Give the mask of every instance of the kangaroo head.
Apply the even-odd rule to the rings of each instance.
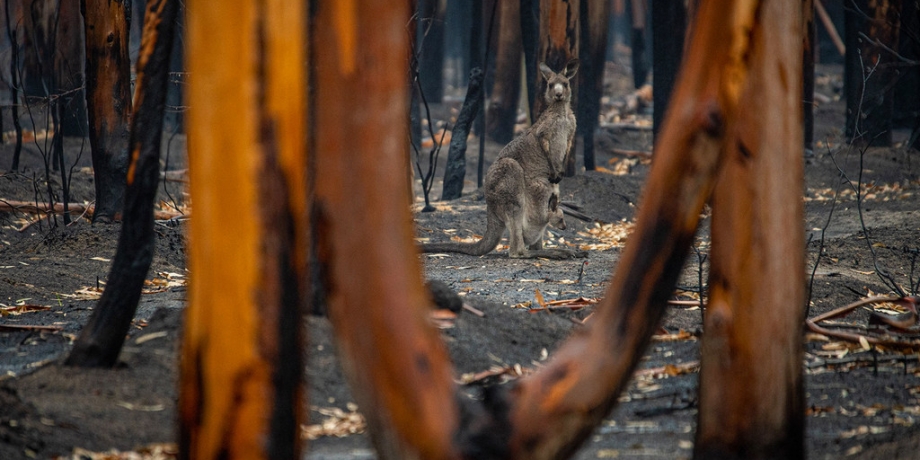
[[[554,102],[569,102],[571,99],[571,94],[570,79],[576,74],[578,67],[578,59],[572,59],[566,65],[564,70],[560,73],[555,73],[544,63],[540,63],[539,67],[543,77],[546,82],[546,91],[544,96],[547,103],[550,104]]]
[[[549,224],[555,228],[561,230],[565,230],[566,226],[562,209],[558,206],[558,194],[554,193],[549,198],[547,211],[549,215]]]

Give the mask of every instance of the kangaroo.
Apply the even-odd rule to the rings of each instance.
[[[543,249],[543,237],[546,227],[551,223],[564,229],[564,220],[559,205],[559,184],[564,172],[564,161],[574,139],[576,122],[571,106],[570,80],[577,72],[578,60],[571,60],[562,73],[555,73],[543,62],[539,66],[547,85],[544,97],[546,108],[534,124],[502,149],[497,159],[488,169],[484,183],[484,191],[487,207],[487,227],[482,239],[474,243],[432,243],[420,245],[422,252],[456,252],[481,256],[496,248],[505,229],[509,230],[509,258],[537,258],[564,259],[587,256],[586,252],[557,248]]]

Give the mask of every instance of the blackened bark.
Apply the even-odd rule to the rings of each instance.
[[[18,30],[11,28],[11,18],[10,1],[5,1],[5,18],[7,34],[11,44],[10,70],[11,78],[10,90],[11,96],[11,116],[14,128],[16,138],[11,167],[11,171],[17,171],[19,167],[19,163],[22,149],[22,129],[19,118],[18,107],[18,89],[20,85],[19,76],[19,55]]]
[[[127,186],[122,230],[106,288],[89,321],[82,331],[65,363],[72,366],[91,367],[110,367],[115,364],[135,313],[143,285],[153,257],[154,243],[154,226],[153,209],[159,177],[159,157],[168,75],[168,65],[178,4],[178,0],[149,0],[145,23],[145,41],[153,39],[154,45],[148,56],[142,55],[138,62],[137,103],[132,120],[130,143],[132,158],[127,177]],[[152,19],[151,15],[157,15],[159,20]]]
[[[441,7],[442,2],[435,0],[418,0],[418,7],[417,46],[418,52],[418,68],[420,79],[421,89],[424,93],[426,100],[441,103],[444,94],[443,85],[444,49],[445,30],[444,23],[445,10]]]
[[[687,11],[683,2],[668,0],[652,0],[653,66],[653,132],[656,139],[661,128],[682,59],[687,23]]]
[[[610,13],[610,3],[605,0],[581,0],[581,14],[582,18],[581,33],[580,63],[578,77],[581,94],[580,98],[577,127],[583,138],[583,157],[585,169],[592,170],[596,169],[594,151],[594,133],[597,126],[600,109],[600,101],[603,91],[603,86],[607,38],[608,20]]]
[[[631,0],[628,2],[632,24],[631,31],[631,59],[634,87],[638,89],[645,84],[648,73],[648,64],[645,49],[647,29],[646,24],[646,4],[645,0]]]
[[[526,86],[528,102],[527,106],[531,122],[536,121],[536,114],[534,113],[535,103],[539,86],[537,83],[539,78],[538,69],[539,33],[539,16],[540,0],[521,0],[520,13],[521,11],[521,27],[522,47],[524,52],[526,75]]]
[[[902,3],[899,46],[898,53],[907,60],[920,61],[920,1],[910,0]],[[905,128],[913,128],[920,119],[920,97],[894,97],[894,122],[896,127]],[[895,85],[894,94],[899,95],[920,95],[920,65],[899,65],[899,71],[900,75]]]
[[[897,59],[891,51],[897,51],[898,47],[901,0],[892,0],[878,3],[862,0],[847,0],[845,7],[845,37],[846,51],[844,75],[844,83],[846,99],[846,135],[848,139],[876,146],[890,146],[892,141],[893,90],[897,72],[894,64]]]
[[[59,0],[58,22],[54,58],[54,68],[57,91],[62,106],[60,110],[60,124],[56,127],[66,136],[85,137],[87,133],[87,114],[84,83],[84,38],[83,23],[80,13],[80,0]]]
[[[480,96],[482,92],[483,72],[478,68],[474,68],[470,75],[468,89],[465,99],[452,132],[448,156],[445,168],[444,182],[441,200],[449,200],[459,198],[462,192],[466,168],[465,155],[467,147],[466,142],[474,119],[480,108]]]

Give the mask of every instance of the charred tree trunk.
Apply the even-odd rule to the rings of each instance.
[[[54,69],[57,92],[60,98],[57,102],[61,104],[60,117],[60,123],[55,127],[66,136],[85,137],[87,133],[87,113],[84,87],[84,72],[85,56],[83,22],[80,12],[80,0],[60,0],[58,12],[58,29],[55,35],[56,39],[54,59]]]
[[[487,119],[486,134],[491,140],[504,144],[510,142],[514,134],[520,92],[522,44],[521,31],[521,5],[519,1],[503,1],[498,13],[497,42],[497,52],[495,58],[495,76],[487,112]]]
[[[583,153],[585,170],[595,170],[594,142],[594,133],[597,127],[600,109],[600,101],[603,94],[608,22],[610,15],[610,2],[606,0],[581,0],[581,15],[582,19],[579,79],[580,97],[577,127],[583,138]]]
[[[128,52],[128,39],[130,2],[103,0],[80,0],[84,21],[86,52],[86,91],[89,127],[89,136],[93,162],[96,208],[92,222],[111,222],[124,209],[125,180],[128,166],[128,142],[131,105],[130,62]]]
[[[653,66],[653,135],[657,139],[666,116],[666,112],[682,60],[688,17],[687,9],[682,1],[664,0],[652,0]]]
[[[448,357],[436,330],[430,327],[426,315],[428,302],[411,237],[412,227],[405,196],[403,159],[406,148],[404,54],[393,50],[407,49],[405,26],[409,13],[405,2],[368,0],[359,8],[343,10],[336,1],[316,4],[312,42],[339,45],[316,47],[311,57],[316,99],[312,131],[315,135],[315,197],[313,213],[318,255],[325,274],[329,316],[336,330],[337,346],[357,402],[367,417],[371,436],[381,458],[457,458],[451,443],[459,420]],[[352,171],[356,181],[342,181],[344,171]],[[360,99],[350,96],[359,92],[366,96]],[[355,154],[343,155],[345,146]]]
[[[802,58],[803,66],[803,129],[804,145],[806,149],[813,149],[814,141],[814,89],[816,44],[816,30],[814,0],[803,0],[803,54]]]
[[[10,7],[11,1],[4,1],[6,30],[11,44],[10,70],[11,78],[10,86],[11,100],[11,116],[16,138],[12,162],[10,167],[11,171],[18,171],[22,148],[22,129],[19,117],[19,94],[18,90],[21,86],[20,75],[20,47],[18,38],[20,27],[12,28],[14,20],[17,24],[21,18],[21,14],[15,15],[17,19],[15,20],[11,18],[14,14]],[[21,10],[16,11],[21,13]]]
[[[878,146],[890,146],[892,141],[893,89],[897,71],[894,65],[896,58],[891,51],[897,52],[899,35],[899,17],[901,0],[889,0],[878,2],[866,0],[847,0],[845,6],[845,33],[846,51],[844,75],[846,102],[846,136],[851,140]]]
[[[701,354],[699,422],[696,435],[695,458],[804,459],[804,397],[802,371],[802,327],[805,306],[803,209],[802,108],[802,2],[794,0],[762,2],[750,32],[749,77],[740,89],[742,106],[758,110],[741,110],[729,125],[723,148],[727,156],[712,199],[710,299],[707,304]],[[718,27],[718,23],[709,25],[699,23],[697,27]]]
[[[580,0],[561,0],[559,1],[541,1],[540,6],[540,47],[538,55],[541,61],[546,63],[553,71],[561,71],[570,60],[579,56],[580,14]],[[545,82],[541,77],[535,100],[533,112],[535,115],[533,120],[537,120],[545,107],[543,96],[545,89]],[[573,176],[575,172],[575,141],[568,153],[565,163],[565,176]],[[573,112],[578,113],[579,100],[578,96],[579,90],[578,85],[573,85],[571,103]]]
[[[87,324],[83,329],[66,361],[67,365],[87,367],[112,367],[116,362],[137,307],[145,279],[152,261],[155,242],[153,210],[159,178],[159,154],[168,77],[168,65],[173,36],[178,0],[151,0],[148,8],[143,41],[145,45],[138,60],[137,86],[130,138],[131,160],[127,175],[126,205],[117,249],[105,290]]]
[[[540,0],[520,0],[522,46],[525,60],[525,77],[527,97],[527,109],[531,122],[537,120],[535,111],[537,95],[540,86],[538,82],[540,74],[538,70],[539,59],[540,33]]]
[[[446,3],[439,0],[418,0],[418,27],[417,38],[419,53],[419,77],[422,91],[429,102],[440,103],[443,99],[444,92],[443,87],[444,47],[445,29],[444,25],[445,11],[444,7]]]
[[[648,71],[648,67],[645,50],[647,29],[646,25],[647,11],[646,0],[629,0],[629,7],[630,11],[632,28],[631,39],[631,58],[634,87],[638,89],[646,82]]]
[[[452,131],[447,160],[445,164],[445,170],[441,200],[449,200],[461,198],[466,169],[465,155],[467,148],[467,141],[473,122],[480,110],[484,76],[480,69],[476,68],[471,72],[466,96]]]
[[[189,112],[190,186],[196,209],[189,233],[189,267],[193,274],[185,320],[179,388],[179,458],[300,459],[299,421],[302,404],[300,379],[302,373],[301,312],[307,276],[307,244],[305,113],[306,5],[301,1],[268,0],[256,2],[244,1],[187,3],[189,104],[196,109]],[[323,42],[351,56],[360,41]],[[408,50],[389,48],[384,54],[405,63]],[[386,73],[405,89],[405,71]],[[390,102],[405,119],[405,98]],[[352,69],[378,76],[383,69],[370,66]],[[406,140],[406,128],[390,133]],[[397,34],[405,38],[406,15]],[[354,12],[335,3],[343,15]],[[405,150],[400,150],[399,164],[404,166]],[[398,185],[405,192],[405,181]]]
[[[900,19],[900,36],[898,46],[898,54],[907,60],[916,62],[920,61],[920,3],[916,0],[902,0]],[[894,122],[896,127],[912,128],[920,122],[920,97],[894,97]],[[899,62],[899,77],[895,84],[894,95],[913,95],[920,94],[920,65],[903,65],[907,63]]]
[[[51,85],[54,75],[53,66],[55,47],[54,35],[56,30],[57,14],[57,0],[24,0],[22,4],[23,49],[22,76],[21,80],[22,88],[25,97],[48,97],[52,90]]]

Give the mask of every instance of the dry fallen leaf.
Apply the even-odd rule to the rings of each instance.
[[[327,436],[345,437],[354,434],[359,434],[364,432],[366,428],[366,421],[363,415],[357,412],[357,405],[350,403],[346,405],[348,412],[336,407],[318,408],[311,408],[326,417],[320,424],[301,426],[301,438],[312,440]]]

